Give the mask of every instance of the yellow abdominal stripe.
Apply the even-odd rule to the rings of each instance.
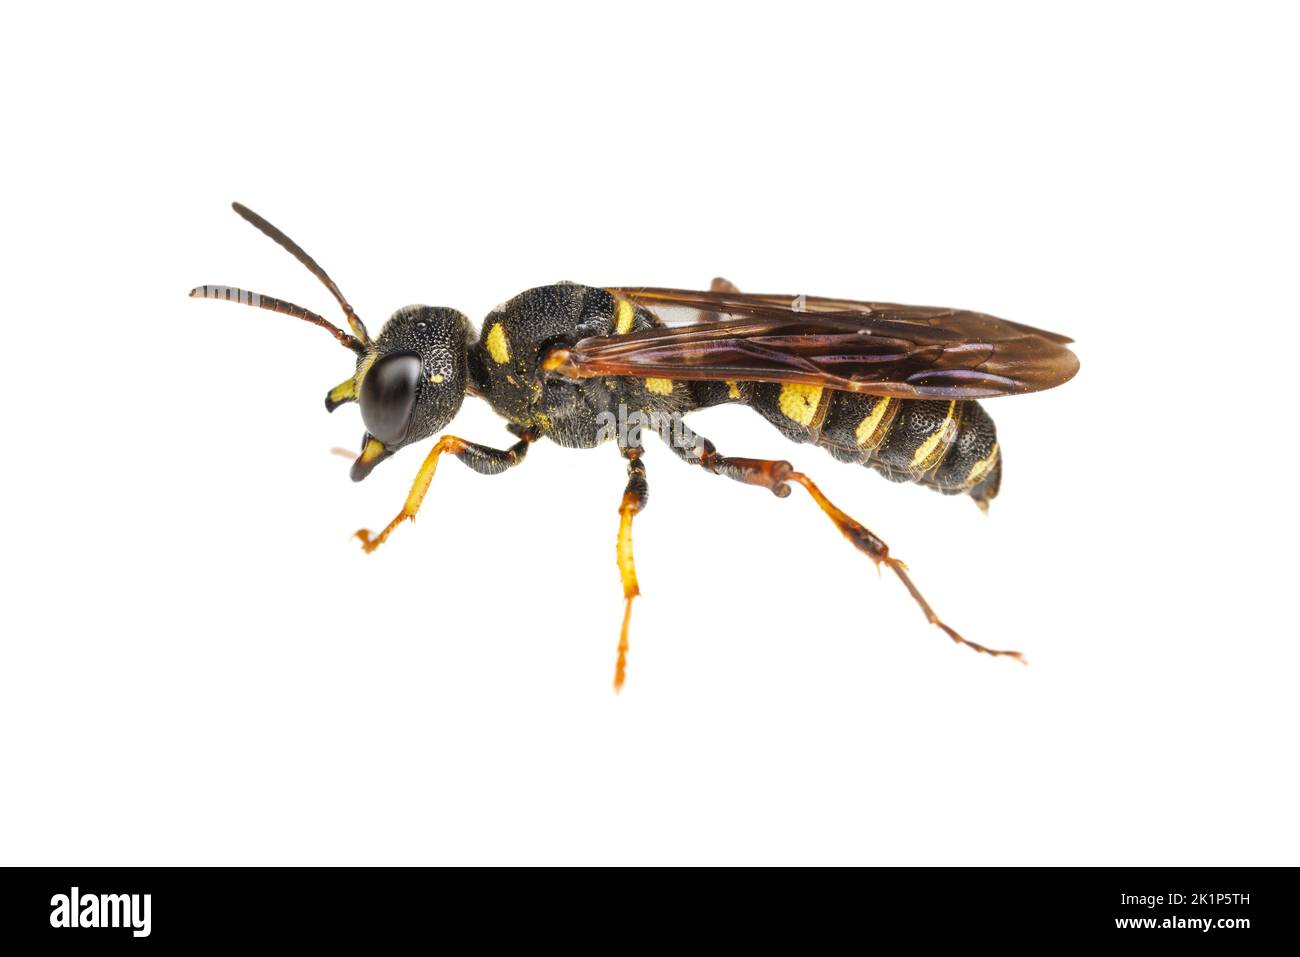
[[[866,451],[871,451],[878,447],[883,439],[889,423],[886,419],[886,413],[893,407],[894,399],[887,397],[879,397],[868,414],[863,418],[855,430],[855,438],[859,446]]]
[[[950,401],[943,421],[933,434],[926,438],[915,451],[910,467],[916,472],[925,472],[936,466],[943,457],[957,430],[957,422],[955,418],[956,402]]]
[[[995,441],[987,457],[974,463],[964,482],[965,487],[972,488],[985,478],[990,472],[998,460],[1000,454],[998,445]]]
[[[504,364],[510,361],[510,353],[509,344],[502,324],[498,322],[492,327],[487,336],[485,345],[490,356],[497,364]]]
[[[804,426],[809,426],[816,415],[823,391],[823,387],[796,383],[789,383],[782,386],[778,401],[780,411],[788,418]]]

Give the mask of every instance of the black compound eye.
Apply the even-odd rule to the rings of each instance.
[[[362,419],[368,431],[386,445],[392,446],[399,445],[406,436],[421,376],[422,364],[420,358],[413,354],[391,354],[376,361],[363,378],[359,398]]]

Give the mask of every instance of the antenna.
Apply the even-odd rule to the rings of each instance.
[[[343,309],[353,333],[363,346],[369,344],[369,337],[365,326],[341,292],[337,285],[317,262],[290,238],[280,230],[258,214],[240,203],[232,202],[232,209],[240,216],[265,234],[290,253],[319,279],[333,295]]]
[[[319,326],[329,331],[339,342],[359,355],[364,354],[365,346],[361,340],[348,334],[321,316],[293,303],[236,287],[212,285],[204,285],[190,290],[190,298],[217,299],[235,302],[295,317]]]

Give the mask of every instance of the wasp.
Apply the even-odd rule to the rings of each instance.
[[[479,330],[458,310],[414,304],[397,310],[373,338],[340,289],[310,255],[264,218],[235,202],[234,211],[289,252],[319,279],[339,303],[351,332],[298,305],[235,287],[207,285],[192,289],[190,297],[233,301],[302,319],[325,329],[356,356],[354,372],[325,395],[327,412],[355,401],[366,429],[350,475],[357,482],[400,449],[442,432],[469,395],[487,400],[516,441],[501,449],[443,433],[426,455],[401,511],[377,534],[365,528],[354,534],[371,553],[420,510],[442,456],[451,455],[481,475],[496,475],[522,464],[532,443],[546,438],[566,448],[585,449],[613,442],[626,463],[628,480],[620,501],[616,552],[625,603],[613,681],[616,692],[625,682],[631,609],[639,591],[632,546],[633,520],[648,504],[642,435],[648,424],[678,457],[706,473],[766,489],[783,499],[800,486],[856,549],[897,576],[932,626],[976,652],[1026,661],[1020,652],[994,649],[967,639],[939,618],[884,541],[829,500],[812,480],[787,461],[728,456],[682,422],[691,411],[728,403],[749,406],[793,442],[820,446],[840,461],[865,466],[896,482],[914,482],[943,494],[969,496],[984,511],[1000,489],[1002,458],[993,422],[976,400],[1051,388],[1070,380],[1080,365],[1064,336],[972,311],[814,297],[746,294],[719,278],[705,291],[636,287],[595,287],[566,282],[526,290],[490,312]]]

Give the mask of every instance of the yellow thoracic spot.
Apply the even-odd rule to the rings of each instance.
[[[868,414],[861,421],[855,431],[855,438],[859,447],[866,451],[872,451],[880,446],[888,429],[892,415],[891,411],[895,406],[894,400],[888,397],[879,397]]]
[[[617,299],[615,305],[615,334],[624,335],[631,330],[635,316],[635,309],[631,302],[621,299]]]
[[[999,458],[999,447],[995,441],[987,457],[976,462],[971,468],[963,483],[963,488],[972,488],[985,478],[989,474]]]
[[[914,453],[911,464],[912,471],[922,473],[929,471],[940,463],[955,437],[959,427],[956,401],[950,401],[943,421],[935,431],[921,443]]]
[[[788,418],[804,426],[810,426],[817,412],[824,389],[819,386],[796,383],[786,383],[781,389],[778,401],[781,412]]]
[[[430,377],[430,381],[435,384],[441,384],[444,380],[444,375],[439,372],[434,374]]]
[[[738,384],[735,380],[727,380],[726,384],[728,388],[728,397],[732,399],[740,399],[742,396]]]
[[[489,354],[494,361],[499,364],[504,364],[510,361],[510,353],[509,344],[502,324],[498,322],[493,325],[486,338],[486,347]]]
[[[652,393],[666,396],[672,394],[673,388],[673,380],[666,378],[647,378],[645,381],[645,388]]]

